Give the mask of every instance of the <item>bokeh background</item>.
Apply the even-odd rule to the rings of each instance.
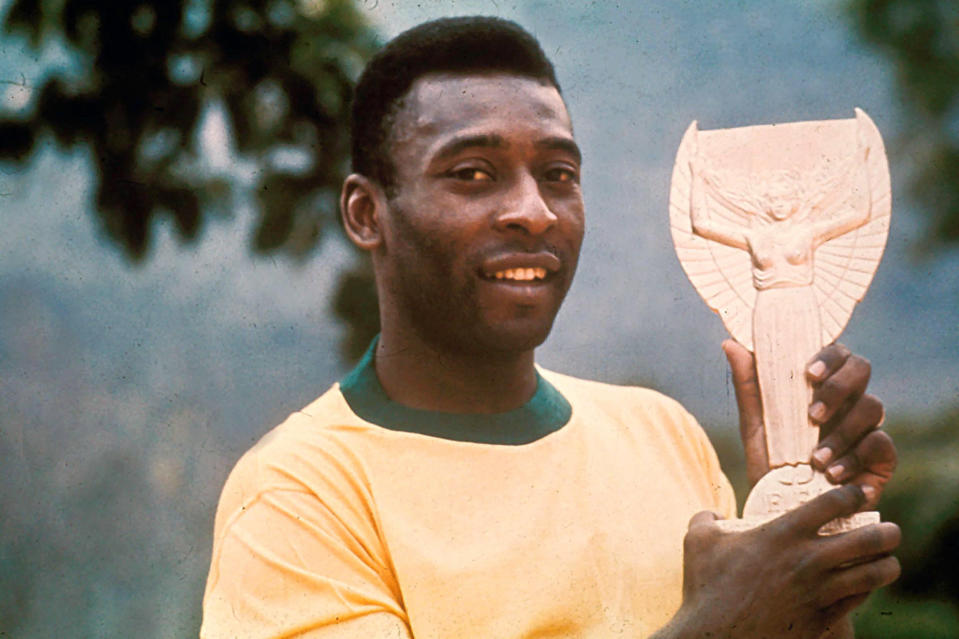
[[[346,244],[336,222],[335,197],[346,166],[345,112],[350,84],[378,43],[423,20],[444,15],[480,13],[512,17],[536,34],[555,63],[584,153],[588,232],[577,280],[540,359],[544,365],[580,376],[658,387],[686,404],[710,431],[728,471],[744,495],[734,402],[719,346],[724,331],[687,282],[672,251],[667,222],[668,183],[678,139],[693,118],[704,128],[852,116],[855,105],[866,109],[885,136],[893,180],[893,220],[886,256],[842,340],[874,362],[873,391],[884,398],[901,457],[900,469],[883,502],[884,517],[902,524],[904,576],[896,585],[874,595],[856,617],[860,637],[959,638],[959,78],[959,8],[953,0],[835,0],[819,2],[628,2],[308,0],[0,0],[0,507],[0,637],[189,637],[197,634],[217,494],[234,461],[267,430],[318,395],[343,374],[377,325],[368,266]]]

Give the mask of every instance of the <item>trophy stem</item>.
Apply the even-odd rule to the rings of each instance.
[[[757,371],[764,412],[764,426],[770,468],[807,462],[819,439],[819,426],[809,419],[808,411],[812,396],[812,390],[805,373],[809,361],[822,347],[819,311],[811,285],[762,289],[757,292],[753,321],[753,337]]]

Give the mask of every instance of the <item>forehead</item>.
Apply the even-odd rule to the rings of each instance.
[[[556,88],[535,79],[505,74],[464,75],[460,74],[429,74],[418,79],[413,85],[403,102],[394,124],[394,154],[403,155],[406,150],[428,154],[431,149],[452,137],[474,134],[497,134],[509,140],[514,138],[561,137],[572,138],[572,127],[566,107]]]

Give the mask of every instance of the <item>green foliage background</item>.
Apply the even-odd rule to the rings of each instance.
[[[920,168],[912,178],[911,195],[922,204],[929,220],[927,241],[934,244],[959,244],[959,6],[952,0],[851,0],[848,11],[851,20],[863,38],[884,55],[894,66],[902,100],[909,119],[908,129],[899,144],[899,153],[917,156]]]
[[[240,198],[252,196],[259,217],[250,242],[256,253],[281,253],[305,260],[332,229],[337,236],[339,187],[349,170],[348,108],[352,84],[380,41],[352,0],[183,0],[167,1],[15,0],[2,27],[10,34],[24,35],[34,49],[64,45],[81,64],[73,77],[48,76],[30,113],[23,115],[0,114],[0,159],[25,164],[44,137],[52,135],[61,147],[89,146],[97,173],[94,220],[133,263],[147,259],[158,216],[171,218],[182,242],[195,242],[209,217],[229,216]],[[203,112],[213,101],[226,108],[236,153],[254,167],[255,178],[247,193],[237,193],[228,174],[204,169],[194,140]],[[348,357],[357,357],[378,329],[375,297],[369,267],[359,260],[355,269],[343,274],[334,309],[350,330],[343,346]],[[300,165],[291,166],[280,159],[284,153],[302,156]]]
[[[959,455],[959,405],[944,415],[925,415],[895,420],[887,426],[900,451],[901,463],[880,507],[884,519],[900,523],[904,541],[898,555],[904,570],[899,582],[872,597],[860,614],[856,634],[865,639],[946,639],[959,637]],[[959,243],[959,5],[952,0],[851,0],[848,10],[854,29],[893,64],[908,125],[894,155],[918,157],[917,170],[911,177],[911,195],[920,203],[927,218],[927,239],[921,250],[947,250]]]

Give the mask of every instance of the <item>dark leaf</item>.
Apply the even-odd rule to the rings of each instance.
[[[929,149],[920,155],[920,164],[915,172],[911,191],[926,212],[932,245],[959,244],[959,108],[959,11],[954,0],[850,0],[850,16],[863,38],[894,62],[907,125],[901,144],[912,156],[911,149]]]
[[[33,148],[34,140],[34,133],[29,125],[11,122],[0,122],[0,159],[21,161],[25,160]]]

